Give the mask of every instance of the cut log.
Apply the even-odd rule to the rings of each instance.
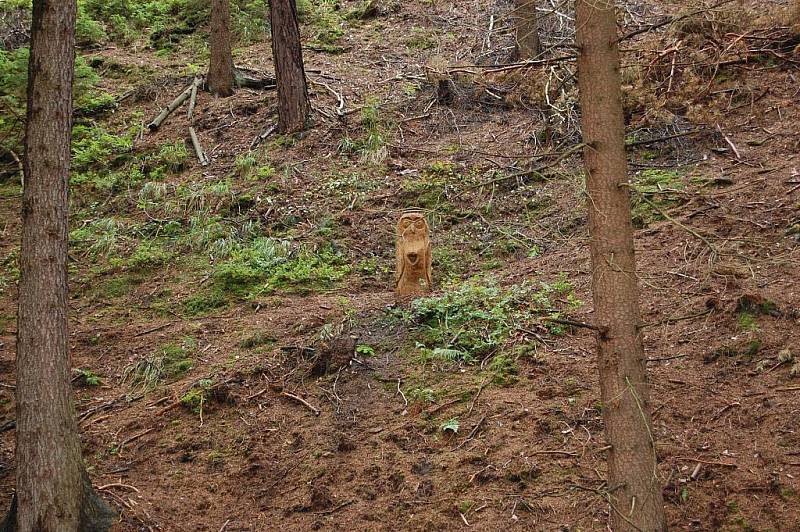
[[[209,159],[203,150],[198,137],[194,128],[190,126],[189,129],[190,138],[196,154],[201,166],[206,166],[211,163]]]
[[[166,107],[159,114],[153,121],[149,123],[147,127],[150,131],[154,131],[158,129],[171,113],[175,111],[179,107],[190,97],[192,91],[195,86],[195,80],[189,86]]]

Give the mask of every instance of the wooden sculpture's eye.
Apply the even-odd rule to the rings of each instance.
[[[402,221],[401,219],[400,225],[402,229],[406,229],[407,228],[413,223],[412,220],[407,219],[403,219]]]
[[[424,229],[425,225],[425,223],[423,219],[420,219],[415,222],[416,228],[420,229]]]

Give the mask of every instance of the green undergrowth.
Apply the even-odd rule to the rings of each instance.
[[[80,43],[86,46],[112,41],[122,44],[146,44],[157,50],[170,49],[181,44],[182,40],[200,30],[206,31],[210,17],[210,2],[199,0],[79,0],[78,34]],[[266,19],[267,5],[265,0],[233,0],[230,5],[231,28],[242,44],[248,44],[265,38],[268,31],[268,23]]]
[[[339,43],[340,38],[344,35],[345,20],[340,9],[340,3],[336,0],[297,0],[297,8],[298,20],[309,27],[311,31],[311,39],[307,46],[312,49],[335,54],[343,53],[344,49]]]
[[[210,400],[211,392],[214,382],[210,379],[201,379],[186,393],[180,397],[181,404],[196,414],[202,414],[203,408]]]
[[[668,211],[686,202],[685,185],[682,174],[673,170],[648,169],[640,172],[635,175],[631,188],[631,199],[632,221],[635,227],[642,228],[656,221],[663,220]]]
[[[248,243],[239,245],[231,251],[227,259],[214,266],[211,276],[212,286],[201,293],[194,295],[185,301],[184,308],[188,314],[199,314],[225,305],[231,298],[248,299],[277,292],[306,293],[332,288],[351,271],[349,260],[330,244],[315,248],[305,245],[299,245],[290,241],[264,237],[258,237]]]
[[[129,386],[128,398],[140,397],[153,390],[161,381],[173,380],[181,377],[194,366],[194,356],[196,352],[196,341],[191,337],[185,337],[178,343],[168,343],[161,346],[151,355],[140,359],[126,367],[123,372],[122,381]]]
[[[27,89],[29,50],[26,46],[15,50],[0,50],[0,142],[1,152],[12,150],[21,155],[27,100]],[[74,114],[79,121],[88,117],[97,116],[116,107],[114,96],[96,88],[100,78],[83,57],[77,56],[75,66],[74,89]]]
[[[354,138],[347,135],[340,140],[338,148],[343,155],[358,155],[363,163],[377,165],[383,162],[388,155],[389,132],[391,128],[391,123],[382,112],[379,101],[370,97],[361,111],[361,119],[362,133]]]
[[[551,284],[545,283],[535,286],[529,283],[503,287],[493,280],[476,278],[466,282],[449,286],[441,294],[415,300],[408,309],[396,310],[396,315],[410,327],[411,339],[415,345],[414,352],[421,362],[442,361],[472,365],[490,356],[496,356],[489,369],[500,374],[509,375],[513,373],[512,340],[521,330],[541,324],[552,334],[564,334],[561,326],[541,320],[544,318],[557,318],[562,313],[556,300],[566,301],[573,308],[582,304],[574,296],[572,286],[563,275],[557,282]]]

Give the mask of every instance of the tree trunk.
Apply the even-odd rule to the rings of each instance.
[[[275,68],[278,97],[278,110],[279,116],[278,129],[280,133],[290,133],[300,131],[305,128],[310,106],[304,69],[296,9],[295,0],[270,0],[270,10],[272,34],[272,46]]]
[[[541,53],[535,0],[515,0],[516,42],[516,57],[523,60],[535,58]]]
[[[612,511],[612,529],[616,532],[641,531],[658,532],[666,530],[661,487],[656,465],[655,446],[649,412],[650,404],[643,348],[639,327],[640,315],[629,198],[625,185],[627,169],[615,9],[611,0],[578,0],[576,4],[577,45],[579,50],[578,71],[583,137],[587,146],[584,151],[587,180],[589,224],[593,282],[594,319],[598,330],[598,361],[605,433],[611,448],[608,452],[609,494]]]
[[[7,530],[47,532],[109,529],[113,513],[94,493],[83,466],[71,390],[67,306],[68,179],[70,158],[76,0],[51,1],[34,0],[30,51],[22,213],[17,350],[16,412],[16,499],[3,526]]]
[[[234,65],[232,60],[230,22],[229,0],[212,0],[211,8],[210,63],[208,77],[208,86],[211,93],[224,97],[232,95],[234,86]]]

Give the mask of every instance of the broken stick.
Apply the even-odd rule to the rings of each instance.
[[[211,163],[209,159],[203,150],[198,137],[194,128],[190,126],[189,128],[189,132],[192,144],[201,166],[206,166]]]
[[[195,86],[194,80],[187,88],[170,103],[167,107],[163,109],[155,119],[147,125],[147,126],[150,131],[154,131],[158,129],[172,112],[173,112],[185,102],[190,96],[192,91]]]
[[[314,413],[314,415],[319,416],[320,414],[320,410],[312,405],[302,398],[296,395],[284,391],[280,394],[294,400],[300,403],[306,407]]]

